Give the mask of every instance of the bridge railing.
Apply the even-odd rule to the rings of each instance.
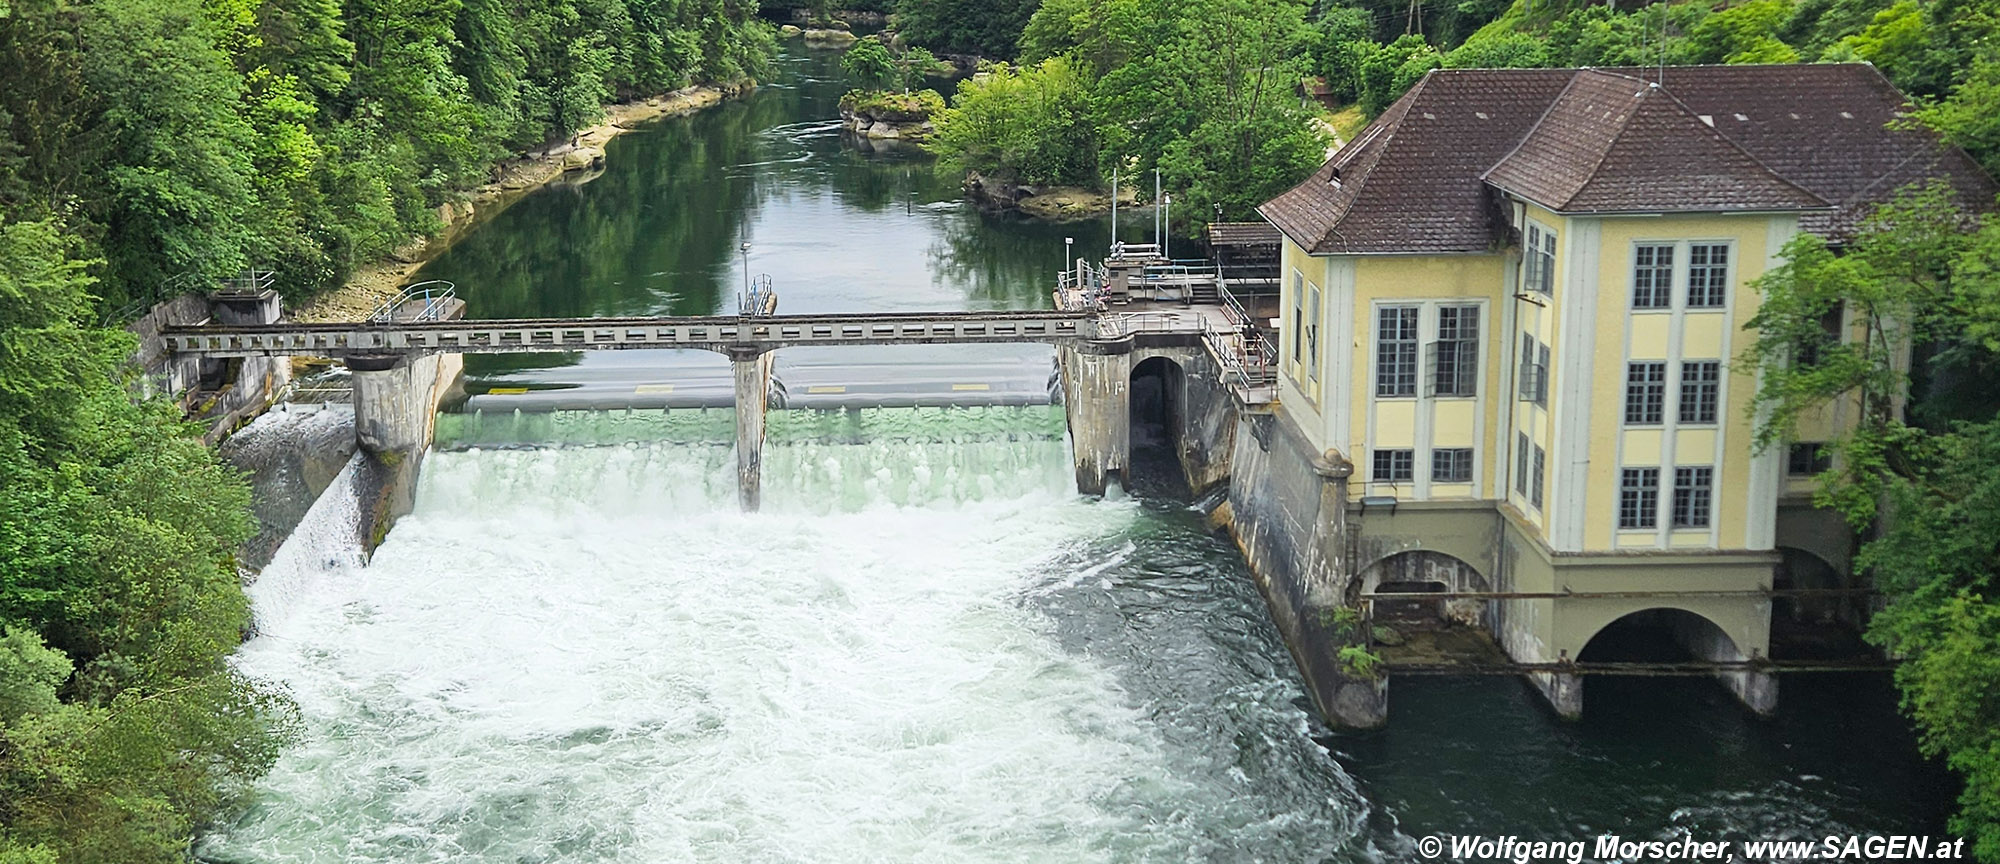
[[[1203,325],[1200,321],[1200,316],[1171,311],[1140,311],[1101,315],[1096,318],[1096,333],[1098,339],[1113,340],[1142,333],[1185,333],[1198,332]]]
[[[439,320],[449,308],[449,301],[455,298],[455,284],[446,280],[430,280],[405,287],[399,294],[377,307],[370,316],[369,321],[376,323],[389,323],[397,321],[426,321]],[[413,317],[398,319],[398,312],[404,305],[419,301],[423,304]]]
[[[1225,383],[1233,382],[1244,388],[1259,388],[1274,384],[1276,380],[1277,358],[1277,345],[1258,329],[1240,324],[1228,330],[1217,328],[1211,320],[1203,319],[1203,339],[1210,352],[1222,366]]]

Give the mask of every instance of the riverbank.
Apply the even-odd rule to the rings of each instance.
[[[605,106],[603,121],[578,133],[572,140],[532,151],[494,166],[493,181],[469,191],[463,200],[445,203],[436,210],[443,227],[433,236],[415,238],[382,260],[357,268],[342,287],[323,295],[290,316],[306,323],[360,320],[395,295],[420,267],[464,236],[468,230],[494,216],[539,187],[571,178],[585,183],[604,167],[604,148],[613,138],[651,122],[692,114],[754,89],[755,82],[698,85],[645,99]]]

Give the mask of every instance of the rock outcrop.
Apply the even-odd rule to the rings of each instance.
[[[976,172],[968,172],[962,187],[968,196],[984,208],[991,210],[1014,210],[1039,219],[1058,222],[1089,218],[1108,212],[1113,204],[1109,193],[1073,186],[1057,186],[1021,183],[1004,176],[986,176]],[[1130,189],[1121,190],[1118,203],[1129,206],[1136,204],[1136,193]]]

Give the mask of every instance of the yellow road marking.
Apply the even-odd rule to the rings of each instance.
[[[652,384],[650,385],[640,385],[635,387],[634,394],[669,394],[674,392],[674,385],[670,384]]]
[[[985,383],[955,383],[952,388],[955,391],[987,391],[991,389],[989,384]]]
[[[529,393],[529,389],[524,387],[498,387],[487,390],[488,395],[517,395]]]
[[[808,387],[808,394],[836,394],[845,393],[847,389],[845,385],[818,385]]]

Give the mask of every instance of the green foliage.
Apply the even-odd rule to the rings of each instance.
[[[884,90],[894,85],[900,78],[894,58],[882,42],[872,38],[859,40],[846,52],[841,61],[842,69],[866,90]]]
[[[1335,639],[1345,640],[1353,637],[1357,634],[1360,621],[1360,613],[1358,608],[1349,606],[1337,606],[1321,610],[1321,625],[1331,632]]]
[[[895,0],[898,28],[911,43],[949,52],[1001,59],[1014,58],[1025,27],[1040,4],[1040,0]]]
[[[946,64],[942,64],[929,50],[921,47],[911,47],[898,60],[899,73],[903,90],[907,92],[921,87],[927,78],[949,68]]]
[[[960,82],[953,105],[936,116],[936,135],[927,146],[939,155],[945,170],[1008,174],[1026,183],[1061,185],[1093,185],[1097,184],[1097,136],[1089,111],[1087,86],[1066,58],[1056,57],[1025,68],[996,63],[986,74]]]
[[[1550,50],[1545,41],[1527,34],[1508,32],[1488,38],[1473,38],[1445,55],[1443,59],[1443,68],[1534,68],[1548,66],[1550,61]]]
[[[1761,53],[1787,54],[1786,59],[1772,62],[1795,62],[1798,56],[1775,37],[1778,27],[1789,19],[1791,8],[1790,0],[1752,0],[1708,15],[1692,27],[1687,38],[1690,61],[1701,63],[1746,62],[1729,58]]]
[[[1954,86],[1947,97],[1922,108],[1917,114],[1922,123],[1940,132],[1945,138],[1979,159],[1989,173],[2000,177],[2000,111],[1993,110],[2000,105],[2000,61],[1982,58],[1973,67],[1962,82]]]
[[[488,165],[512,153],[567,138],[596,119],[605,101],[678,88],[699,81],[732,81],[763,73],[776,43],[770,26],[733,0],[107,0],[73,6],[35,0],[0,14],[0,68],[43,70],[10,79],[0,96],[0,215],[23,222],[57,217],[87,244],[87,257],[102,260],[98,290],[107,311],[162,297],[254,264],[276,268],[292,301],[337,283],[349,270],[439,226],[435,208],[488,179]]]
[[[844,95],[840,103],[842,109],[870,115],[879,119],[889,119],[899,122],[913,122],[934,116],[946,110],[946,104],[942,95],[933,90],[926,89],[909,92],[862,91],[854,90]]]
[[[1757,335],[1748,356],[1764,377],[1756,398],[1761,442],[1780,442],[1801,420],[1837,403],[1846,406],[1853,424],[1834,444],[1839,459],[1822,477],[1817,503],[1839,509],[1855,526],[1874,532],[1857,560],[1887,599],[1868,627],[1869,639],[1905,658],[1895,674],[1906,710],[1917,723],[1925,752],[1942,757],[1967,780],[1952,829],[1972,839],[1979,860],[2000,860],[2000,649],[2000,601],[1994,580],[2000,572],[2000,405],[1951,406],[1948,412],[1917,398],[1906,416],[1900,398],[1911,388],[1901,357],[1912,346],[1924,347],[1933,365],[1991,366],[2000,353],[2000,218],[1958,211],[1941,184],[1908,192],[1877,211],[1854,242],[1837,252],[1805,236],[1786,246],[1784,263],[1754,283],[1764,300],[1750,327]],[[1978,415],[1979,422],[1944,423],[1940,417]]]
[[[0,728],[15,722],[26,716],[46,713],[58,709],[57,690],[73,672],[70,660],[60,652],[46,647],[38,635],[26,628],[0,627]]]
[[[1381,657],[1359,645],[1345,645],[1339,649],[1336,658],[1344,674],[1350,677],[1365,680],[1374,680],[1380,676]]]
[[[1359,63],[1360,92],[1358,100],[1363,112],[1371,116],[1378,114],[1402,95],[1431,69],[1442,65],[1442,56],[1420,36],[1406,35],[1389,44],[1369,52]]]
[[[1919,726],[1921,747],[1928,755],[1942,756],[1966,781],[1952,829],[1968,838],[1980,861],[2000,860],[2000,597],[1995,580],[2000,571],[2000,419],[1964,426],[1929,440],[1926,455],[1905,475],[1889,479],[1885,498],[1895,514],[1880,537],[1867,544],[1859,560],[1890,599],[1870,623],[1869,639],[1905,657],[1895,673],[1905,708]]]
[[[290,707],[280,695],[232,673],[225,661],[248,621],[248,608],[233,567],[233,550],[251,533],[246,485],[172,418],[170,406],[131,401],[121,370],[132,343],[123,334],[84,326],[90,306],[88,264],[75,259],[80,244],[51,221],[0,224],[0,623],[0,701],[0,860],[47,862],[183,862],[193,832],[239,805],[252,780],[266,770],[292,732]]]
[[[1228,219],[1251,218],[1253,208],[1309,173],[1323,156],[1323,145],[1294,92],[1316,34],[1303,21],[1303,5],[1289,0],[1108,0],[1046,0],[1031,20],[1021,43],[1024,58],[1065,60],[1059,79],[1043,80],[1045,66],[993,86],[1038,94],[1034,100],[993,98],[951,118],[966,131],[941,135],[937,149],[951,166],[1011,165],[1045,177],[1088,178],[1094,186],[1117,170],[1136,180],[1157,168],[1176,198],[1176,211],[1199,225],[1219,214]],[[1047,141],[1070,140],[1078,153],[1096,152],[1096,166],[1088,172],[1069,159],[1051,160]],[[1003,146],[983,145],[970,130],[976,128],[1010,131]],[[975,98],[989,92],[976,85],[962,93]]]
[[[1841,510],[1857,527],[1872,523],[1887,477],[1908,470],[1909,448],[1922,442],[1920,431],[1906,426],[1899,406],[1909,387],[1900,359],[1912,344],[1942,345],[1943,353],[2000,352],[2000,221],[1989,215],[1974,220],[1954,207],[1943,184],[1934,184],[1880,208],[1854,243],[1837,253],[1815,236],[1802,235],[1784,248],[1785,261],[1755,282],[1764,299],[1750,325],[1757,334],[1747,357],[1765,372],[1755,402],[1760,411],[1759,440],[1763,446],[1784,439],[1803,417],[1837,401],[1858,408],[1858,427],[1837,446],[1841,465],[1823,484],[1820,503]],[[1844,314],[1847,325],[1834,327]]]

